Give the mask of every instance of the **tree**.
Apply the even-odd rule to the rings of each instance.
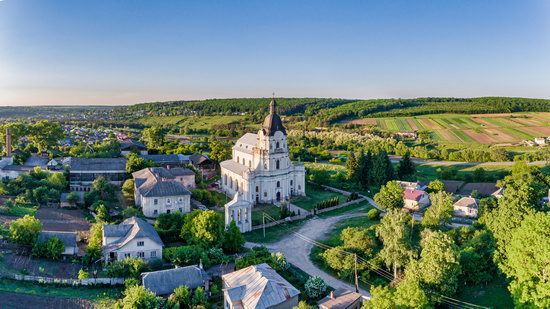
[[[210,148],[211,150],[209,155],[210,159],[215,160],[213,161],[221,162],[230,158],[231,154],[231,146],[228,142],[221,141],[216,140],[210,143]]]
[[[70,192],[67,196],[67,202],[71,204],[72,205],[76,205],[76,204],[80,199],[77,193],[75,192]]]
[[[88,279],[90,276],[89,272],[88,272],[81,268],[78,273],[78,278],[79,280]]]
[[[11,222],[9,227],[10,233],[10,237],[13,242],[24,245],[32,245],[35,243],[42,228],[42,225],[39,220],[34,217],[26,214],[23,218],[20,218]]]
[[[311,299],[315,300],[320,298],[324,296],[327,290],[327,286],[323,279],[317,276],[313,276],[308,278],[304,286],[307,295],[309,299]]]
[[[348,180],[354,182],[358,182],[359,178],[359,163],[355,156],[354,152],[352,151],[351,151],[348,156],[346,163],[346,169],[348,177]]]
[[[168,300],[168,304],[170,308],[186,308],[190,307],[191,302],[190,297],[190,292],[188,287],[184,285],[177,287],[169,297]]]
[[[212,210],[208,210],[206,211],[201,211],[197,216],[193,218],[191,228],[190,230],[193,243],[202,246],[206,248],[211,247],[217,247],[222,245],[224,233],[224,224],[222,216],[218,213]]]
[[[126,172],[129,174],[133,174],[131,173],[150,167],[152,167],[156,164],[151,160],[146,159],[142,157],[140,157],[134,153],[130,153],[126,162]]]
[[[398,284],[395,293],[395,302],[399,308],[411,308],[420,309],[429,308],[429,298],[423,290],[418,282],[414,280],[405,279]]]
[[[377,204],[384,209],[399,209],[403,207],[403,189],[401,185],[398,181],[389,181],[386,185],[381,188],[379,192],[375,195],[374,199]]]
[[[44,120],[42,120],[31,126],[27,136],[28,136],[30,142],[37,148],[39,152],[47,151],[58,145],[58,141],[64,138],[63,130],[59,122],[55,122]]]
[[[360,180],[361,184],[364,188],[368,188],[369,184],[370,185],[369,181],[370,177],[370,171],[372,167],[372,155],[370,151],[368,151],[365,155],[363,151],[360,154],[359,162],[360,174]]]
[[[387,212],[380,222],[376,229],[377,236],[382,240],[383,248],[379,253],[380,257],[388,267],[393,267],[394,278],[397,278],[397,273],[398,269],[405,265],[413,253],[409,242],[411,230],[409,223],[411,219],[409,215],[403,212],[399,209],[392,209]]]
[[[207,304],[207,297],[206,295],[203,287],[200,287],[196,288],[192,299],[192,303],[194,306],[198,306],[203,305],[203,306]]]
[[[52,237],[46,242],[46,246],[47,258],[53,260],[57,260],[62,257],[61,256],[65,249],[65,245],[64,244],[58,237]]]
[[[445,186],[443,182],[437,179],[432,181],[428,184],[428,186],[427,191],[430,193],[445,191]]]
[[[241,251],[245,241],[244,237],[241,233],[235,222],[236,221],[231,221],[231,222],[226,231],[224,236],[223,247],[226,252],[232,253],[236,253]]]
[[[443,191],[438,192],[430,194],[431,205],[425,213],[421,223],[423,226],[431,228],[441,227],[445,225],[450,223],[453,215],[453,204],[452,195]]]
[[[100,203],[96,210],[96,220],[99,222],[107,223],[110,219],[109,213],[104,203]]]
[[[385,151],[381,151],[373,156],[372,163],[372,169],[371,169],[369,182],[371,186],[379,187],[391,180],[394,179],[394,172],[393,167],[390,160]]]
[[[162,147],[164,143],[165,135],[161,128],[154,126],[156,127],[147,128],[142,131],[142,136],[146,141],[147,147],[150,148],[157,148]]]
[[[395,309],[396,305],[394,299],[395,298],[393,290],[386,286],[376,286],[371,289],[371,299],[363,303],[362,309]]]
[[[366,258],[372,256],[374,248],[376,247],[376,242],[374,233],[370,229],[366,228],[354,227],[348,227],[341,231],[340,238],[343,243],[342,247],[349,251],[360,254],[362,257]]]
[[[88,245],[86,249],[86,258],[89,263],[94,262],[101,257],[102,238],[103,228],[103,223],[97,222],[91,226],[90,231],[88,238]]]
[[[420,275],[420,281],[423,286],[431,292],[446,295],[454,295],[458,286],[458,279],[461,269],[459,262],[459,253],[452,239],[446,234],[440,231],[425,230],[422,234],[421,245],[422,249],[418,266],[416,270]]]
[[[413,181],[416,171],[415,165],[412,161],[410,157],[410,152],[407,151],[400,161],[399,164],[397,172],[399,180],[403,180],[408,181]]]
[[[296,306],[292,309],[315,309],[318,307],[310,305],[306,302],[304,301],[300,301],[297,306]]]
[[[550,213],[546,212],[538,212],[533,214],[527,215],[519,227],[512,232],[512,238],[505,248],[506,260],[505,264],[503,268],[508,277],[512,279],[509,288],[517,306],[544,308],[550,307],[550,270],[548,264],[550,260]]]
[[[136,285],[138,286],[130,286],[124,290],[124,297],[121,302],[121,307],[124,309],[140,309],[161,308],[162,304],[164,301],[161,297],[157,297],[154,293],[142,286]]]
[[[129,178],[131,179],[128,179],[124,182],[121,190],[124,197],[125,199],[133,201],[134,199],[134,186],[135,182],[133,178]]]

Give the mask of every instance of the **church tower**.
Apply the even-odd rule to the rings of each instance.
[[[279,115],[277,113],[277,103],[274,97],[270,103],[270,113],[264,120],[262,128],[258,133],[258,149],[260,162],[259,167],[261,170],[273,172],[280,170],[287,170],[291,165],[288,148],[286,130]]]

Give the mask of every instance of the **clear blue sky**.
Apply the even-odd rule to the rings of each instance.
[[[518,96],[550,98],[550,0],[478,0],[330,1],[272,0],[237,1],[41,0],[0,0],[0,105],[75,104],[129,104],[148,101],[226,97],[269,97],[273,91],[280,97],[335,97],[358,98],[437,96]]]

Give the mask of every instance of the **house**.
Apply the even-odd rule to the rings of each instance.
[[[118,224],[108,224],[103,226],[102,237],[102,250],[105,261],[111,261],[123,259],[127,257],[139,257],[143,259],[149,259],[162,258],[162,251],[164,244],[153,226],[142,219],[137,217],[131,217]]]
[[[422,190],[417,190],[405,189],[403,192],[404,208],[413,211],[418,211],[430,205],[429,194]]]
[[[38,238],[38,242],[47,242],[50,238],[57,237],[63,242],[64,246],[64,250],[62,255],[75,255],[78,253],[77,238],[77,233],[73,232],[48,231],[40,231]]]
[[[252,230],[252,203],[243,199],[241,194],[237,193],[231,201],[224,206],[225,210],[225,222],[226,228],[234,220],[241,233],[248,232]]]
[[[291,163],[287,141],[287,132],[280,117],[276,112],[276,102],[274,98],[270,104],[270,113],[265,119],[261,128],[257,134],[247,133],[237,140],[232,149],[232,159],[220,162],[221,174],[221,187],[226,195],[233,196],[237,193],[243,194],[243,199],[253,203],[273,203],[288,200],[293,196],[305,196],[305,169],[302,163]]]
[[[191,211],[190,201],[192,196],[188,189],[195,188],[195,175],[193,171],[183,168],[172,168],[168,169],[161,167],[153,167],[144,169],[133,173],[134,185],[135,202],[137,206],[141,206],[145,216],[150,217],[156,217],[160,214],[178,211],[182,213],[187,213]]]
[[[119,140],[120,148],[122,156],[123,155],[127,155],[130,153],[137,153],[143,155],[147,155],[148,153],[147,148],[143,143],[127,138],[128,139]]]
[[[362,305],[362,294],[353,291],[342,289],[336,289],[335,291],[331,291],[330,294],[319,301],[318,304],[319,309],[360,309]]]
[[[192,163],[189,157],[190,156],[178,154],[149,154],[147,155],[141,155],[139,156],[147,160],[153,161],[156,166],[168,168],[175,167],[184,167]]]
[[[504,195],[505,187],[502,187],[500,188],[491,194],[491,196],[492,196],[498,199],[502,198]]]
[[[478,214],[479,206],[479,200],[471,197],[463,197],[457,201],[453,206],[454,214],[454,216],[460,217],[477,218]]]
[[[402,181],[398,181],[403,189],[418,190],[426,190],[427,186],[427,183],[423,182],[418,182]]]
[[[271,308],[284,309],[290,309],[298,305],[300,291],[294,287],[267,264],[262,262],[262,264],[250,266],[242,269],[222,276],[224,296],[224,309],[254,309],[252,308],[261,309]]]
[[[101,176],[107,180],[112,184],[120,187],[126,178],[126,158],[72,158],[70,162],[70,187],[71,191],[90,191],[94,180]]]
[[[539,137],[534,139],[534,143],[540,146],[544,146],[546,143],[546,139],[543,137]]]
[[[164,296],[171,294],[177,287],[184,285],[188,287],[189,289],[194,290],[199,287],[203,287],[207,293],[209,290],[209,281],[210,279],[207,273],[203,270],[202,265],[191,265],[193,266],[179,267],[160,271],[148,272],[142,274],[142,285],[157,295]]]

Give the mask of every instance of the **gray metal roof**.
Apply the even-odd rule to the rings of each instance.
[[[135,181],[135,185],[138,191],[142,196],[149,197],[178,196],[176,195],[190,195],[190,193],[184,185],[179,182],[172,180],[177,176],[181,176],[194,175],[194,173],[188,169],[180,168],[167,169],[162,167],[155,167],[151,168],[147,168],[133,173],[132,175]]]
[[[82,171],[107,171],[126,172],[126,158],[72,158],[70,164],[70,168],[71,172]]]
[[[139,156],[145,159],[150,160],[158,164],[170,164],[168,163],[177,164],[183,163],[179,155],[175,154],[152,154],[148,155],[141,155]]]
[[[255,308],[259,309],[270,308],[286,301],[300,294],[300,291],[295,288],[267,264],[263,263],[258,265],[250,266],[240,270],[221,276],[224,282],[226,287],[225,291],[232,303],[241,303],[243,308]]]
[[[220,165],[221,167],[230,171],[238,175],[243,175],[244,172],[248,170],[248,167],[245,166],[232,160],[227,160],[220,163]]]
[[[77,236],[75,232],[71,232],[51,231],[41,231],[38,237],[38,241],[41,242],[45,242],[49,240],[51,238],[56,237],[58,238],[64,243],[65,247],[77,247]]]
[[[191,289],[195,289],[200,286],[204,286],[205,282],[209,279],[207,273],[202,269],[195,265],[152,272],[147,272],[142,274],[142,282],[143,286],[158,295],[166,295],[171,293],[178,287],[182,285],[188,286]]]
[[[124,139],[126,140],[119,141],[121,151],[122,150],[123,150],[131,148],[137,148],[145,150],[147,149],[145,145],[142,143],[141,142],[130,139]]]
[[[125,220],[118,225],[103,225],[103,237],[120,237],[119,240],[106,246],[106,249],[111,250],[115,250],[122,247],[132,240],[138,238],[149,238],[163,247],[163,242],[153,226],[142,219],[134,216]]]
[[[318,303],[319,307],[323,309],[343,309],[352,308],[351,306],[361,301],[362,295],[353,291],[342,289],[336,289],[332,294],[332,298],[330,294],[322,299]]]

